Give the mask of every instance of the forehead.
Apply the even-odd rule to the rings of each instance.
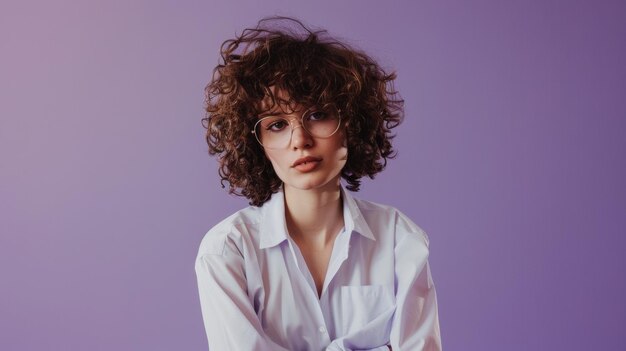
[[[269,91],[262,100],[259,101],[257,105],[257,111],[259,111],[259,117],[270,115],[285,114],[289,114],[295,112],[299,112],[306,108],[308,104],[304,103],[300,103],[293,100],[286,91],[277,89],[273,86],[269,86]]]

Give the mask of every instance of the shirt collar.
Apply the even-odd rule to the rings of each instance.
[[[278,192],[274,193],[268,201],[264,203],[261,209],[260,238],[259,246],[262,249],[275,246],[287,239],[288,234],[285,218],[285,208],[283,187],[281,186]]]
[[[259,245],[261,249],[275,246],[288,239],[288,233],[285,218],[285,207],[283,187],[281,187],[278,192],[274,193],[270,199],[262,207],[260,229],[260,240]],[[341,185],[341,193],[343,200],[343,209],[345,232],[350,233],[354,231],[367,238],[375,241],[376,240],[371,230],[357,204],[354,198]]]
[[[356,202],[352,195],[341,186],[341,190],[343,201],[343,211],[345,228],[347,233],[356,232],[369,239],[376,241],[375,237],[370,228]]]

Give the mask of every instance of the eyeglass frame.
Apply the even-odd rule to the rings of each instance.
[[[342,117],[341,114],[341,110],[337,108],[333,103],[328,105],[332,106],[337,112],[338,121],[336,129],[332,133],[327,136],[323,137],[313,136],[310,132],[304,125],[304,117],[309,111],[318,107],[316,104],[312,106],[303,111],[300,117],[300,125],[308,135],[314,138],[318,138],[325,139],[329,138],[338,132],[341,126]],[[255,138],[261,147],[271,149],[283,149],[281,148],[271,148],[264,146],[260,139],[258,134],[256,133],[256,129],[260,122],[269,118],[277,117],[274,115],[269,115],[259,119],[254,125],[253,129],[251,130],[251,134],[254,134]],[[289,143],[283,148],[287,148],[293,136],[293,133],[295,129],[293,123],[294,118],[285,118],[289,123],[291,133],[290,134]]]

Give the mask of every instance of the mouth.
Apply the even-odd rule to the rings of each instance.
[[[296,167],[300,165],[305,165],[309,163],[316,163],[321,161],[322,159],[317,157],[309,156],[305,157],[304,157],[297,160],[292,164],[292,167]]]

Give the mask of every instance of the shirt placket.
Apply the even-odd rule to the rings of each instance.
[[[301,252],[293,240],[289,237],[289,246],[295,262],[298,266],[302,279],[308,286],[309,296],[312,296],[311,301],[315,301],[320,316],[317,320],[317,329],[321,336],[323,335],[328,343],[335,337],[333,317],[330,313],[328,306],[329,303],[328,298],[328,289],[335,276],[343,263],[348,257],[351,233],[346,233],[345,227],[337,236],[334,243],[321,295],[318,299],[315,283]]]
[[[288,238],[289,246],[288,244],[294,263],[297,265],[300,275],[297,280],[301,284],[305,284],[307,293],[307,301],[316,307],[315,310],[316,312],[311,325],[315,330],[317,337],[318,343],[322,348],[331,343],[331,339],[322,307],[318,298],[313,278],[299,249],[295,243],[291,238]],[[310,345],[314,347],[316,345]]]
[[[332,282],[344,261],[348,258],[349,245],[351,234],[347,232],[343,229],[336,238],[333,247],[328,267],[324,281],[324,284],[321,295],[324,296],[327,292],[328,288]]]

